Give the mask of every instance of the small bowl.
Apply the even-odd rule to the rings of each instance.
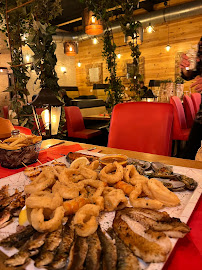
[[[16,150],[12,150],[0,149],[0,162],[1,166],[7,168],[12,169],[16,169],[22,167],[23,167],[23,163],[27,165],[35,163],[37,161],[41,145],[42,141],[40,141],[35,144],[29,145],[30,146],[21,147],[21,148]]]
[[[109,154],[107,155],[106,155],[100,158],[99,160],[102,166],[103,167],[109,164],[110,163],[112,163],[116,161],[121,165],[124,166],[126,166],[128,161],[128,157],[124,155],[120,154]]]

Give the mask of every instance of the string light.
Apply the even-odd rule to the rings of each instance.
[[[151,23],[148,24],[150,25],[146,27],[147,34],[148,33],[150,33],[155,32],[154,28],[151,24]]]
[[[171,48],[171,47],[168,43],[167,46],[165,48],[167,52],[169,52]]]
[[[94,37],[93,39],[93,43],[94,45],[98,44],[98,38]]]

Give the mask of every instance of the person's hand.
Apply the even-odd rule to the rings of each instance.
[[[187,69],[185,68],[190,66],[190,64],[189,59],[187,55],[183,53],[181,57],[180,66],[181,69]]]
[[[192,84],[190,86],[191,88],[195,86],[195,91],[199,93],[202,93],[202,77],[197,76],[195,79],[197,80]]]

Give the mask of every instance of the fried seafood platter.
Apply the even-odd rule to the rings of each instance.
[[[61,162],[53,162],[49,165],[25,169],[24,173],[29,181],[24,187],[26,198],[25,202],[28,225],[21,228],[21,230],[1,240],[0,245],[6,249],[15,247],[19,251],[4,261],[6,266],[24,266],[29,265],[31,258],[36,268],[57,269],[111,269],[132,269],[144,269],[154,263],[164,263],[173,247],[174,239],[182,238],[190,231],[189,227],[179,219],[169,215],[167,211],[172,208],[180,207],[181,201],[177,193],[170,190],[160,181],[155,178],[149,178],[142,175],[134,164],[130,164],[124,167],[117,162],[110,163],[102,167],[98,159],[89,159],[82,155],[73,159],[69,166]]]

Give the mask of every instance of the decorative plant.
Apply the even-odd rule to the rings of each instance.
[[[119,18],[123,33],[124,33],[126,38],[131,37],[131,42],[130,40],[129,45],[131,52],[131,56],[133,60],[133,64],[130,69],[130,80],[131,82],[130,89],[133,93],[133,98],[136,100],[141,100],[140,91],[140,86],[139,81],[140,81],[142,77],[140,73],[139,72],[139,58],[141,54],[140,50],[139,49],[139,45],[137,44],[137,40],[139,36],[139,30],[142,25],[139,21],[135,21],[134,13],[134,9],[137,5],[139,2],[139,0],[124,0],[126,1],[121,1],[121,5],[123,12],[124,15],[119,17]]]
[[[184,79],[180,76],[178,76],[175,81],[175,84],[184,84]]]
[[[22,116],[27,113],[23,111],[21,102],[25,104],[24,96],[29,94],[26,88],[26,85],[29,79],[27,75],[27,69],[25,64],[23,64],[22,49],[23,42],[21,40],[21,36],[28,32],[30,36],[26,44],[31,48],[34,53],[34,62],[32,68],[34,68],[39,79],[41,88],[48,88],[55,92],[58,95],[59,88],[57,75],[55,71],[55,67],[57,60],[55,53],[56,46],[51,35],[55,34],[56,27],[50,25],[50,21],[62,12],[61,4],[61,0],[45,0],[35,1],[33,0],[29,1],[21,0],[23,1],[13,0],[2,0],[0,6],[0,13],[5,14],[1,18],[1,23],[6,19],[7,27],[2,27],[2,31],[9,37],[9,42],[12,62],[11,67],[13,70],[15,81],[14,89],[7,89],[11,91],[15,99],[12,103],[13,105],[13,109],[18,113],[19,122],[28,125],[34,122],[28,117],[27,119]],[[13,14],[12,10],[12,17],[7,18],[6,15],[6,10],[10,9],[18,7]],[[60,127],[59,130],[62,131],[65,120],[64,119],[64,111],[61,117]],[[13,46],[12,42],[17,43],[18,47]],[[27,107],[26,110],[31,111]]]
[[[94,15],[98,18],[96,19],[101,19],[106,29],[104,34],[103,41],[104,44],[102,54],[105,59],[106,59],[107,67],[110,76],[105,79],[105,82],[109,84],[109,87],[105,89],[108,95],[108,102],[109,110],[111,111],[116,104],[121,103],[123,99],[124,87],[122,84],[121,79],[117,76],[116,69],[117,65],[116,60],[117,57],[115,52],[116,48],[116,45],[114,41],[113,34],[110,28],[111,27],[110,20],[109,20],[112,15],[112,11],[107,11],[112,7],[120,5],[121,1],[117,1],[113,0],[112,1],[102,0],[99,1],[95,0],[81,0],[81,2],[85,2],[85,3],[89,9],[90,10],[94,12]]]

